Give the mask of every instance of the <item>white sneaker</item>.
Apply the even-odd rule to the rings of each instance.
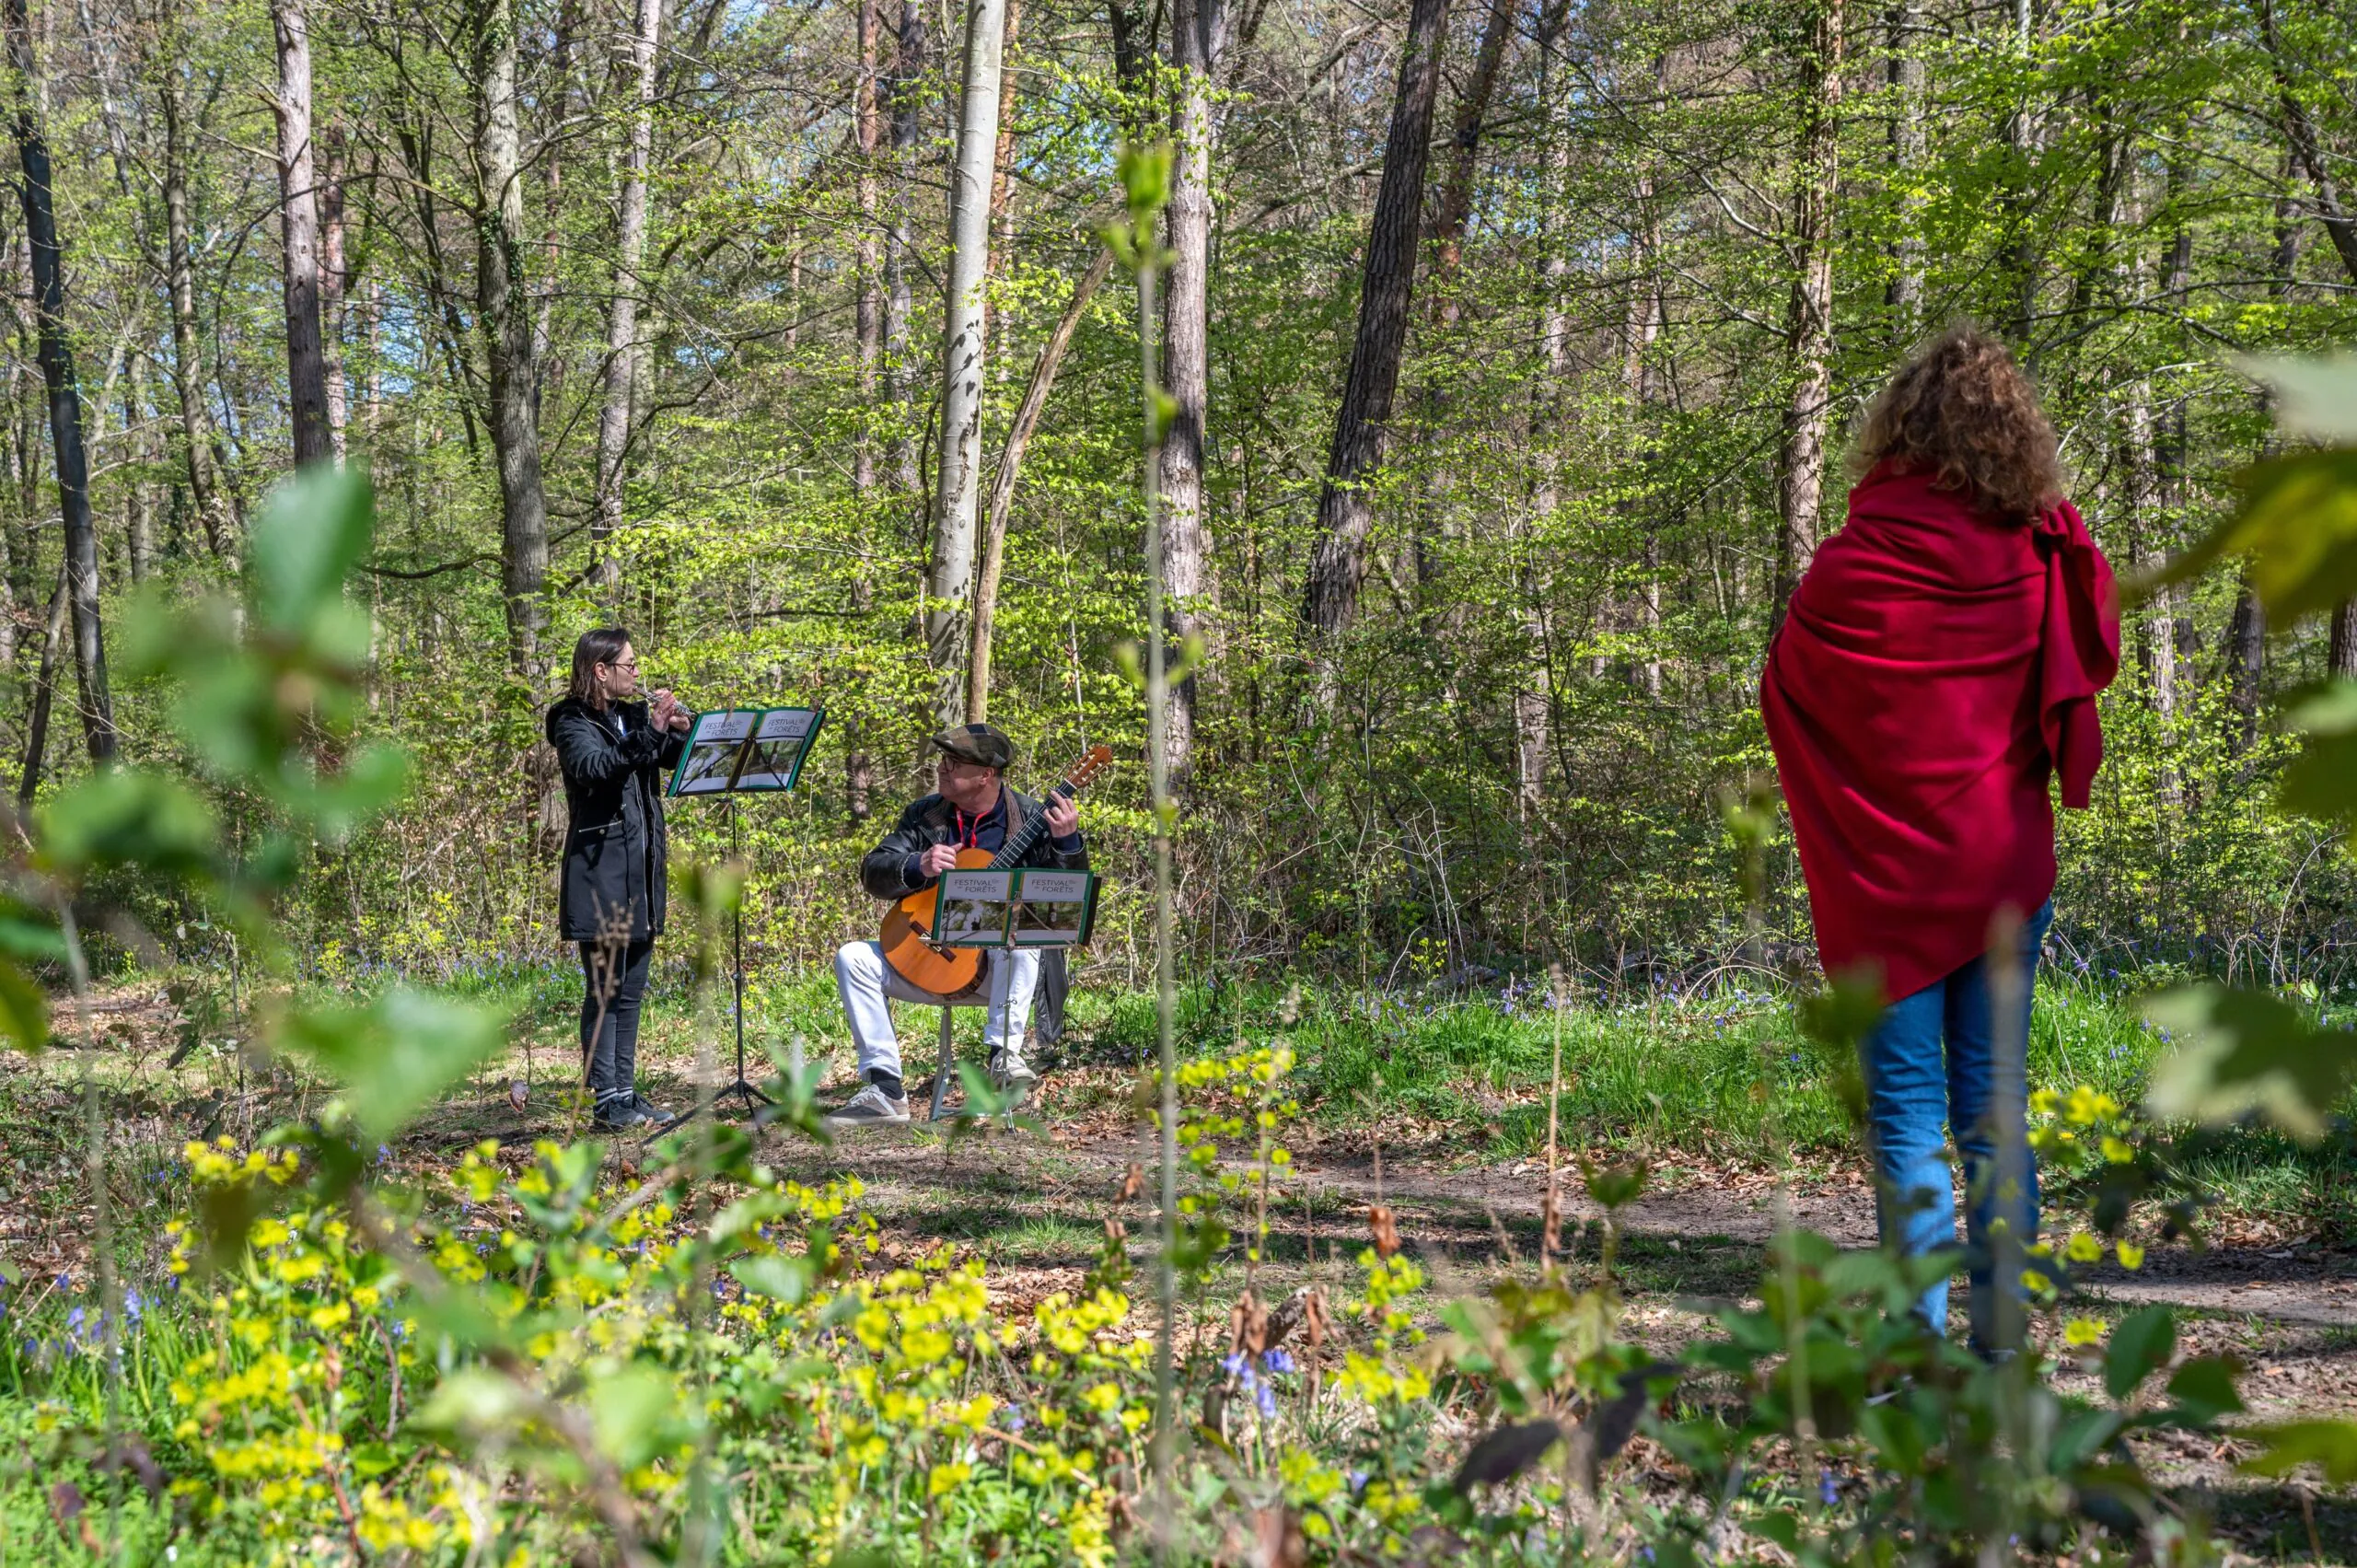
[[[864,1084],[842,1107],[823,1118],[824,1124],[831,1129],[849,1130],[873,1126],[907,1124],[911,1119],[906,1098],[890,1097],[873,1083]]]
[[[1012,1096],[1016,1104],[1026,1101],[1039,1081],[1039,1074],[1029,1066],[1019,1053],[1001,1048],[991,1054],[989,1074],[994,1087]]]

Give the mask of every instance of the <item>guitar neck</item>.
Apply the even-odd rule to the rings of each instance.
[[[1009,836],[991,863],[990,869],[1005,869],[1018,865],[1033,849],[1046,832],[1045,813],[1041,811],[1032,814],[1017,833]],[[1072,799],[1075,793],[1070,784],[1061,780],[1049,790],[1050,796]]]

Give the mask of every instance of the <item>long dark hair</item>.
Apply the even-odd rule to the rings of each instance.
[[[626,631],[619,627],[602,627],[585,632],[576,642],[572,657],[569,694],[595,710],[603,711],[606,704],[595,677],[597,665],[615,663],[632,641]]]
[[[1908,468],[1933,471],[1939,487],[1965,491],[1979,504],[2011,521],[2026,522],[2060,499],[2062,482],[2056,433],[2039,405],[2035,389],[2002,343],[1968,325],[1956,325],[1940,335],[1898,373],[1876,400],[1866,419],[1855,459],[1859,474],[1886,459],[1896,459]]]

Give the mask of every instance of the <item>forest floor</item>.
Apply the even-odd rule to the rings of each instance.
[[[759,1132],[761,1157],[802,1180],[857,1175],[889,1255],[948,1246],[986,1261],[993,1297],[1013,1308],[1077,1284],[1103,1249],[1107,1220],[1124,1223],[1137,1256],[1153,1224],[1153,1156],[1132,1110],[1134,1069],[1097,1059],[1051,1072],[1019,1129],[912,1125],[819,1144],[774,1127]],[[241,1134],[304,1112],[322,1093],[284,1074],[245,1073],[218,1052],[168,1069],[171,1010],[152,990],[101,997],[94,1045],[0,1061],[0,1272],[37,1292],[87,1277],[93,1225],[81,1131],[93,1095],[110,1119],[112,1191],[127,1234],[153,1232],[180,1149],[189,1138]],[[1341,1295],[1368,1240],[1367,1206],[1382,1202],[1432,1278],[1431,1299],[1478,1289],[1504,1265],[1537,1256],[1546,1183],[1544,1157],[1526,1152],[1501,1157],[1463,1129],[1410,1114],[1337,1122],[1314,1116],[1285,1132],[1295,1162],[1271,1201],[1268,1260],[1251,1283],[1264,1301],[1310,1284]],[[2184,1353],[2231,1353],[2245,1363],[2248,1422],[2357,1414],[2357,1238],[2286,1214],[2242,1207],[2212,1229],[2201,1249],[2154,1241],[2137,1273],[2109,1266],[2087,1273],[2073,1312],[2109,1321],[2151,1302],[2177,1307]],[[1853,1248],[1875,1242],[1874,1200],[1860,1163],[1837,1152],[1801,1156],[1777,1170],[1722,1139],[1646,1146],[1648,1187],[1620,1213],[1616,1260],[1630,1335],[1666,1352],[1710,1330],[1715,1307],[1756,1295],[1781,1196],[1792,1222]],[[563,1018],[526,1019],[510,1059],[493,1063],[382,1155],[389,1173],[412,1178],[447,1167],[480,1139],[497,1138],[518,1159],[535,1139],[571,1136],[570,1051]],[[2234,1474],[2239,1444],[2166,1437],[2147,1444],[2144,1458],[2169,1485],[2209,1495],[2222,1531],[2255,1556],[2357,1560],[2357,1501],[2293,1488],[2249,1486]],[[1602,1214],[1580,1190],[1578,1156],[1624,1162],[1631,1148],[1567,1121],[1562,1136],[1566,1245],[1574,1269],[1594,1275],[1604,1234]],[[683,1109],[726,1073],[665,1029],[642,1047],[641,1086],[660,1103]],[[1239,1264],[1196,1316],[1209,1322],[1247,1282]],[[931,1084],[911,1054],[911,1106],[922,1119]],[[1120,1201],[1132,1161],[1147,1171],[1146,1198]],[[609,1157],[634,1167],[644,1145],[624,1142]],[[2095,1394],[2093,1377],[2071,1373],[2063,1387]],[[1962,1331],[1965,1291],[1957,1289],[1955,1329]],[[33,1305],[13,1289],[12,1317]]]

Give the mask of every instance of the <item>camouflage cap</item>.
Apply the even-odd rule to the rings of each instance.
[[[942,752],[965,761],[1004,771],[1013,760],[1014,749],[1008,738],[995,726],[983,723],[951,727],[934,736],[930,743]]]

